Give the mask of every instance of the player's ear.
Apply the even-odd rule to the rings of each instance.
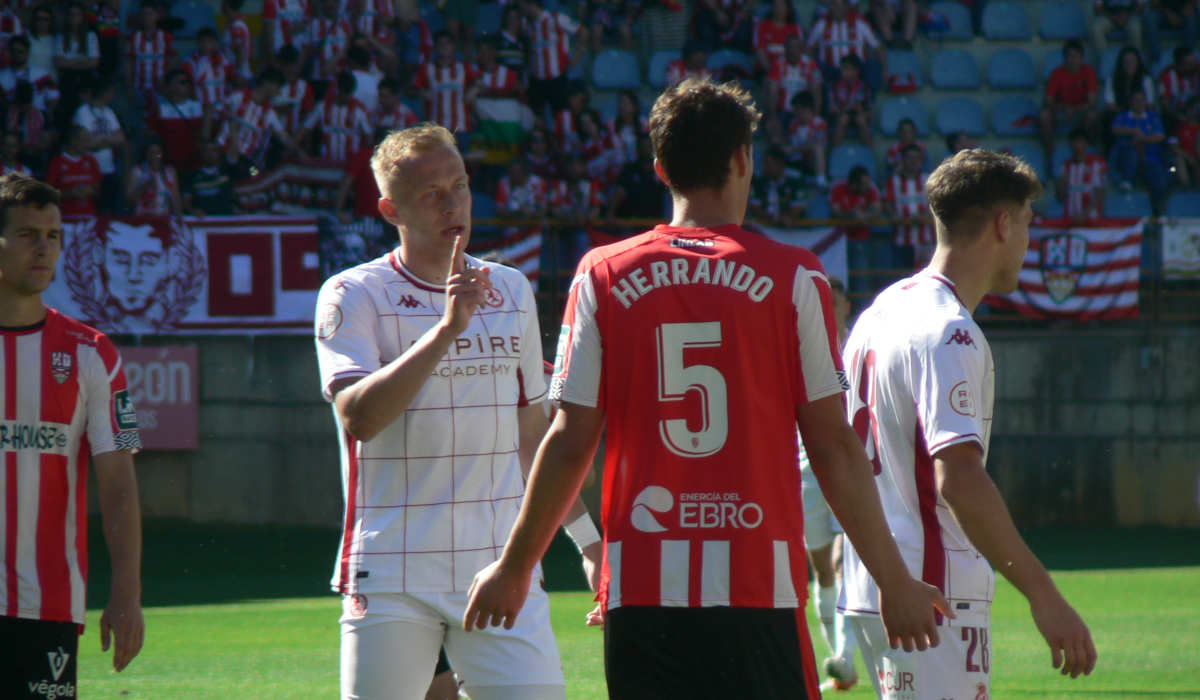
[[[662,165],[658,158],[656,157],[653,162],[653,169],[660,181],[670,189],[670,183],[666,175]]]
[[[377,204],[377,208],[380,214],[385,220],[394,225],[398,225],[398,216],[393,202],[389,198],[381,196]]]
[[[743,145],[734,150],[734,158],[735,172],[739,178],[744,178],[753,168],[753,156],[749,145]]]
[[[992,232],[997,241],[1002,243],[1007,241],[1011,231],[1012,215],[1008,207],[1004,206],[999,206],[994,209],[991,222]]]

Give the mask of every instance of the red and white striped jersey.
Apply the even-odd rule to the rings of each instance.
[[[688,78],[705,78],[711,76],[711,72],[705,67],[695,70],[690,70],[682,59],[677,59],[670,62],[667,67],[665,81],[667,86],[672,86],[677,84]]]
[[[1193,74],[1187,77],[1181,76],[1173,66],[1163,71],[1159,78],[1159,94],[1160,104],[1165,108],[1179,109],[1185,106],[1187,101],[1192,97],[1200,94],[1200,75]]]
[[[427,62],[420,67],[414,82],[415,88],[431,91],[431,97],[427,98],[425,109],[427,118],[453,132],[470,131],[470,117],[465,104],[465,91],[473,85],[476,77],[472,67],[459,60],[448,66],[442,66],[434,62]]]
[[[394,35],[390,28],[390,21],[377,13],[370,11],[366,11],[356,16],[349,16],[350,23],[356,33],[373,37],[386,46],[391,46],[395,40]]]
[[[172,213],[172,189],[178,191],[179,183],[176,171],[171,165],[167,164],[160,171],[153,171],[144,165],[135,166],[133,177],[138,184],[148,183],[149,187],[143,190],[135,203],[134,215],[168,215]]]
[[[877,49],[880,44],[869,24],[862,16],[852,11],[844,20],[837,20],[829,16],[821,18],[814,24],[810,37],[810,42],[816,50],[818,58],[823,65],[836,67],[844,56],[854,54],[864,61],[868,59],[868,49]]]
[[[259,104],[254,98],[252,90],[244,90],[231,94],[226,102],[225,111],[227,119],[217,137],[222,147],[226,146],[231,133],[230,122],[239,124],[237,152],[241,155],[254,160],[265,148],[271,137],[272,132],[283,131],[283,125],[273,107]]]
[[[945,447],[966,443],[978,444],[986,463],[993,414],[994,370],[990,346],[948,279],[927,270],[887,287],[857,320],[842,354],[850,381],[849,414],[874,466],[875,479],[886,519],[911,575],[941,589],[958,617],[949,625],[985,625],[994,587],[992,568],[969,540],[937,489],[932,458]],[[845,581],[838,607],[850,615],[877,615],[879,610],[878,588],[850,544],[846,544]]]
[[[263,20],[274,20],[274,32],[272,38],[272,51],[276,52],[285,45],[290,44],[299,49],[305,47],[303,43],[307,33],[307,23],[309,15],[309,0],[264,0],[262,14]]]
[[[547,187],[545,181],[535,174],[530,174],[524,184],[516,187],[512,185],[508,176],[503,176],[497,186],[495,201],[498,211],[509,214],[520,213],[524,211],[538,211],[544,209],[547,203]]]
[[[871,99],[871,92],[869,87],[860,77],[850,81],[843,78],[834,82],[830,90],[829,111],[837,112],[854,107],[869,107]]]
[[[928,201],[926,187],[928,173],[922,173],[916,178],[906,177],[898,172],[888,178],[885,195],[885,200],[893,204],[897,217],[913,217],[928,211]],[[896,225],[895,243],[899,245],[930,244],[935,243],[935,233],[932,224]]]
[[[811,91],[815,96],[819,96],[823,80],[820,68],[816,61],[806,55],[802,55],[798,64],[793,64],[785,60],[778,61],[773,64],[768,74],[768,79],[777,85],[777,110],[784,111],[789,109],[792,96],[804,91]]]
[[[753,49],[764,51],[768,60],[768,67],[773,65],[777,61],[782,61],[784,57],[785,44],[788,38],[795,36],[803,38],[803,33],[798,24],[790,23],[777,24],[770,17],[756,20],[753,42]]]
[[[310,84],[301,77],[294,81],[284,85],[274,99],[273,105],[288,133],[298,133],[301,127],[315,106],[315,96],[314,91]]]
[[[235,74],[235,68],[223,52],[217,51],[205,56],[197,52],[184,64],[184,68],[193,80],[197,98],[204,105],[222,105],[224,101],[232,79]]]
[[[158,30],[152,34],[139,30],[130,37],[126,58],[132,62],[133,80],[133,87],[143,90],[149,90],[157,87],[165,74],[168,63],[175,55],[172,34],[162,30]]]
[[[925,144],[921,141],[917,140],[912,142],[906,143],[898,141],[890,146],[886,153],[886,161],[889,167],[894,170],[899,168],[902,158],[904,149],[911,144],[915,144],[920,150],[924,161],[926,153]]]
[[[252,35],[242,13],[234,13],[230,18],[225,34],[224,41],[225,48],[229,51],[229,58],[236,72],[244,78],[249,78],[251,74],[250,58],[252,51]],[[237,57],[240,53],[242,60],[238,62]]]
[[[583,157],[586,163],[586,170],[588,177],[601,182],[610,182],[615,180],[620,163],[616,145],[609,133],[603,131],[597,139],[581,139],[579,146],[579,152]]]
[[[27,107],[13,105],[8,108],[4,116],[4,132],[17,134],[22,144],[34,144],[41,143],[46,124],[46,120],[41,111],[31,105]]]
[[[567,71],[570,63],[570,37],[578,31],[579,25],[565,13],[543,10],[538,18],[533,21],[531,27],[531,47],[532,57],[531,74],[534,79],[547,80],[555,78]]]
[[[559,152],[570,152],[577,148],[579,141],[579,136],[575,127],[575,115],[568,109],[564,108],[553,114],[552,135]]]
[[[637,157],[637,142],[640,135],[648,133],[648,121],[640,115],[637,118],[636,128],[633,124],[624,123],[618,126],[615,118],[606,124],[605,128],[615,149],[614,154],[616,164],[621,165],[635,161]]]
[[[574,182],[563,180],[554,181],[549,184],[547,193],[549,205],[556,209],[565,209],[572,213],[581,213],[585,214],[595,208],[603,207],[605,202],[603,186],[595,180],[584,178]]]
[[[25,35],[25,31],[21,21],[11,7],[5,7],[0,10],[0,46],[7,50],[8,40],[14,36],[18,36]]]
[[[21,82],[29,82],[33,87],[33,106],[47,116],[50,105],[58,100],[60,95],[55,79],[51,74],[42,68],[32,67],[27,64],[24,68],[16,69],[11,67],[0,69],[0,88],[11,105],[15,100],[15,92],[17,85]]]
[[[305,131],[320,127],[321,131],[321,157],[343,164],[367,141],[371,138],[372,128],[366,108],[359,102],[351,97],[345,104],[340,104],[334,99],[330,98],[323,101],[316,110],[310,113],[304,124]]]
[[[344,66],[344,57],[349,45],[350,37],[354,34],[354,29],[346,18],[331,19],[324,17],[319,17],[309,21],[306,44],[314,50],[320,50],[313,63],[312,79],[320,81],[333,79]]]
[[[570,290],[559,341],[550,399],[603,409],[607,423],[602,512],[605,552],[599,596],[609,610],[622,605],[677,607],[714,606],[792,608],[804,605],[807,577],[796,434],[797,406],[844,392],[829,283],[815,254],[728,225],[710,229],[659,226],[645,234],[589,251],[581,261]]]
[[[1095,194],[1106,187],[1107,167],[1105,159],[1089,152],[1081,162],[1070,158],[1060,166],[1059,177],[1064,178],[1066,185],[1066,201],[1062,202],[1064,216],[1071,217],[1078,214],[1090,217],[1102,216],[1103,212],[1098,211],[1098,200]]]
[[[789,145],[794,146],[805,146],[815,144],[823,144],[827,141],[828,124],[820,117],[815,115],[809,123],[802,123],[797,119],[792,120],[789,127]]]
[[[119,450],[137,451],[141,446],[137,430],[137,415],[128,393],[120,357],[111,341],[97,330],[48,308],[45,321],[32,328],[0,329],[4,374],[2,385],[3,422],[0,426],[0,448],[6,468],[0,481],[5,505],[0,520],[0,539],[4,544],[4,574],[0,597],[6,617],[84,624],[87,565],[87,498],[88,464],[91,456]]]
[[[487,91],[489,97],[502,97],[515,96],[520,88],[519,76],[516,72],[502,65],[497,64],[491,71],[483,71],[477,65],[475,68],[478,84],[482,91]]]
[[[419,122],[419,118],[415,112],[402,102],[398,102],[392,110],[385,110],[380,104],[371,114],[370,122],[376,128],[385,128],[391,130],[403,129]]]
[[[331,585],[338,593],[467,591],[476,572],[499,558],[519,510],[524,488],[518,453],[518,405],[542,401],[545,393],[542,352],[534,297],[530,282],[518,270],[468,257],[469,264],[490,270],[493,289],[402,415],[367,442],[354,439],[337,418],[345,500],[344,534]],[[323,395],[331,401],[331,385],[338,379],[364,377],[394,360],[441,320],[445,298],[445,287],[429,285],[406,269],[395,252],[335,275],[324,284],[317,299],[316,346]]]

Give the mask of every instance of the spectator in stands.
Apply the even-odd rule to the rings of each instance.
[[[1130,105],[1130,96],[1134,88],[1141,88],[1152,104],[1154,100],[1154,82],[1145,67],[1141,54],[1136,48],[1126,46],[1119,54],[1112,75],[1105,81],[1104,96],[1104,108],[1110,120],[1117,113],[1128,110]]]
[[[165,76],[160,90],[148,116],[148,126],[151,132],[155,133],[162,143],[165,161],[182,172],[189,172],[200,164],[199,144],[204,135],[211,133],[212,107],[205,107],[196,99],[192,79],[184,69],[174,69]]]
[[[63,114],[73,114],[77,107],[80,88],[92,78],[99,67],[101,54],[100,41],[96,33],[90,29],[87,23],[84,6],[79,2],[72,2],[67,7],[65,28],[55,41],[54,62],[63,96]]]
[[[23,36],[25,32],[24,24],[12,6],[10,6],[10,0],[5,0],[0,6],[0,45],[6,45],[11,38],[17,36]]]
[[[384,17],[385,12],[395,10],[390,0],[349,0],[349,22],[355,31],[351,38],[351,44],[358,43],[369,51],[375,64],[381,73],[388,75],[395,75],[399,66],[399,57],[395,50],[396,41],[394,33],[388,24],[388,19]]]
[[[866,167],[856,164],[849,171],[846,180],[834,184],[830,193],[831,212],[835,218],[848,219],[862,221],[880,218],[882,210],[881,197]],[[849,239],[858,241],[865,240],[870,233],[867,226],[855,226],[847,229],[846,233]]]
[[[375,111],[371,114],[370,121],[375,127],[387,129],[388,131],[406,128],[417,123],[419,119],[415,112],[402,102],[400,96],[401,90],[399,82],[393,78],[386,78],[380,81],[377,91],[378,105]]]
[[[299,152],[295,142],[286,130],[273,107],[273,102],[283,84],[284,79],[282,73],[274,67],[268,67],[261,72],[254,88],[235,92],[228,97],[224,110],[226,117],[217,138],[225,152],[227,160],[234,164],[235,181],[245,178],[267,166],[270,147],[274,138],[289,152]]]
[[[581,225],[597,219],[604,205],[603,186],[587,176],[587,164],[583,156],[577,153],[567,157],[566,178],[550,184],[549,203],[552,216]]]
[[[96,198],[99,193],[102,175],[95,158],[85,150],[86,131],[77,124],[68,129],[63,152],[52,158],[46,170],[45,181],[59,190],[62,196],[61,213],[65,216],[93,216],[97,215]]]
[[[896,224],[894,243],[902,252],[900,264],[912,268],[923,268],[932,256],[936,241],[933,223],[928,204],[926,184],[929,175],[923,168],[924,152],[916,143],[909,143],[902,148],[898,169],[888,179],[884,199],[884,208],[887,214]]]
[[[641,135],[647,133],[647,121],[641,112],[640,103],[636,91],[629,89],[619,91],[617,105],[617,114],[607,125],[607,130],[615,147],[614,163],[620,167],[633,162],[638,158],[638,141]]]
[[[263,0],[262,11],[263,27],[261,37],[262,44],[261,55],[266,56],[273,56],[285,45],[290,44],[300,49],[307,33],[307,24],[310,17],[309,0]]]
[[[768,72],[764,90],[766,113],[768,122],[780,112],[785,111],[796,94],[805,91],[809,91],[815,101],[814,108],[819,115],[822,111],[823,75],[818,63],[806,53],[803,37],[796,35],[786,38],[783,56],[771,66]]]
[[[652,143],[649,135],[643,132],[637,136],[637,158],[623,166],[615,184],[611,189],[608,200],[607,219],[620,218],[647,218],[658,219],[663,217],[668,190],[654,171],[654,157]]]
[[[602,183],[612,182],[620,165],[615,159],[617,157],[615,144],[603,127],[601,117],[596,110],[590,108],[583,111],[579,116],[579,152],[585,160],[587,177]]]
[[[872,108],[872,96],[870,87],[862,80],[861,73],[862,64],[858,56],[851,54],[842,57],[838,79],[831,85],[829,102],[830,118],[834,123],[834,134],[832,143],[834,147],[840,145],[845,137],[847,126],[855,125],[859,140],[870,149],[872,141],[872,131],[870,127]]]
[[[1084,62],[1084,53],[1082,44],[1076,40],[1069,40],[1064,45],[1063,51],[1064,63],[1053,70],[1045,88],[1045,103],[1039,116],[1039,132],[1047,161],[1051,161],[1055,131],[1059,122],[1064,121],[1074,127],[1082,127],[1092,135],[1096,133],[1098,116],[1096,111],[1098,92],[1096,72]]]
[[[320,136],[319,157],[344,167],[349,160],[372,135],[372,127],[368,118],[368,111],[354,96],[356,88],[355,76],[348,71],[343,71],[337,75],[334,92],[315,108],[304,124],[299,143],[308,143],[307,135],[318,129]]]
[[[202,158],[200,167],[184,177],[182,202],[185,213],[192,216],[219,215],[232,215],[234,211],[233,168],[222,156],[222,149],[219,143],[214,140],[207,140],[201,149]]]
[[[567,71],[580,56],[571,53],[571,37],[575,36],[580,43],[586,44],[588,31],[562,12],[551,12],[543,8],[540,0],[519,0],[519,5],[530,26],[531,46],[530,71],[528,78],[530,105],[536,115],[540,117],[547,106],[552,110],[561,110],[566,102],[568,82]]]
[[[537,175],[548,183],[557,180],[561,177],[561,170],[551,140],[550,134],[546,129],[536,126],[531,132],[524,157],[530,172]]]
[[[1145,93],[1140,88],[1133,91],[1129,110],[1117,116],[1113,123],[1112,132],[1116,138],[1109,160],[1121,189],[1128,191],[1139,172],[1150,191],[1152,203],[1156,214],[1160,211],[1167,184],[1167,176],[1163,150],[1165,135],[1163,124],[1157,114],[1149,110]]]
[[[474,57],[473,41],[478,15],[479,0],[441,0],[437,3],[442,14],[446,30],[463,49],[465,59],[471,61]]]
[[[142,161],[128,170],[125,187],[126,200],[133,203],[133,212],[134,216],[149,215],[167,215],[176,216],[182,214],[182,201],[179,189],[179,180],[176,168],[165,162],[163,145],[158,139],[150,139],[144,147]]]
[[[0,143],[0,176],[15,173],[32,177],[32,172],[21,160],[21,137],[15,132],[5,132]]]
[[[672,86],[688,78],[700,78],[709,77],[710,72],[707,66],[708,52],[702,43],[696,40],[688,40],[681,49],[681,58],[670,62],[667,67],[665,80],[667,86]]]
[[[402,75],[407,76],[411,75],[417,67],[431,59],[433,54],[433,37],[428,25],[421,16],[417,0],[395,0],[396,18],[393,28],[396,39],[397,54]]]
[[[893,173],[900,169],[904,150],[911,145],[919,149],[924,165],[926,154],[924,144],[918,140],[918,131],[914,121],[910,118],[905,118],[900,120],[897,127],[897,142],[889,147],[886,156],[886,160],[889,173]]]
[[[828,186],[825,156],[828,132],[827,124],[817,113],[813,92],[803,90],[792,97],[787,137],[783,147],[790,164],[814,175],[816,186],[823,188]]]
[[[98,37],[100,57],[97,69],[102,77],[115,80],[121,57],[124,51],[119,8],[120,0],[100,0],[84,6],[86,23]]]
[[[965,149],[975,148],[977,144],[973,137],[962,131],[954,131],[944,137],[947,149],[947,157],[951,156]]]
[[[578,80],[569,82],[566,104],[564,108],[556,111],[553,118],[553,135],[556,148],[562,155],[579,150],[580,138],[578,124],[579,116],[588,106],[589,98],[587,84]]]
[[[526,68],[526,56],[528,44],[524,37],[522,30],[520,9],[513,3],[504,7],[500,30],[497,36],[497,59],[500,64],[513,71],[523,78]]]
[[[205,135],[210,133],[209,127],[213,122],[216,110],[223,105],[237,75],[234,64],[230,62],[221,48],[215,28],[205,27],[200,29],[197,35],[197,50],[183,65],[183,69],[191,79],[194,92],[202,107],[205,115]]]
[[[1087,132],[1077,128],[1070,133],[1069,140],[1071,155],[1060,167],[1055,182],[1057,199],[1063,206],[1063,216],[1071,219],[1077,223],[1103,217],[1107,182],[1107,165],[1104,158],[1089,152],[1090,145]]]
[[[225,18],[225,34],[223,38],[223,44],[228,49],[234,68],[239,79],[239,84],[247,82],[252,78],[251,67],[254,61],[254,44],[249,26],[242,12],[244,0],[222,0],[222,12]]]
[[[377,84],[386,75],[385,67],[395,65],[398,59],[394,51],[368,35],[357,33],[351,37],[349,49],[346,54],[346,66],[354,73],[359,86],[355,97],[371,110],[377,106]]]
[[[173,36],[159,26],[158,2],[148,1],[143,3],[140,15],[141,27],[131,35],[126,53],[126,84],[133,88],[140,99],[138,105],[148,104],[168,69],[176,60]]]
[[[766,17],[758,21],[754,33],[753,47],[756,59],[756,65],[759,72],[769,72],[777,61],[783,61],[786,42],[792,37],[803,38],[803,32],[798,22],[794,6],[790,0],[772,0],[770,12]]]
[[[306,76],[311,82],[318,97],[324,97],[332,79],[337,75],[344,61],[354,29],[340,11],[341,7],[341,0],[320,0],[320,12],[318,16],[307,23],[306,34],[301,46],[301,64],[310,68]]]
[[[848,55],[856,55],[865,67],[865,79],[874,89],[878,89],[886,69],[886,52],[867,22],[854,10],[846,0],[830,0],[828,15],[817,20],[810,33],[809,43],[813,48],[825,74],[826,81],[831,82],[835,78],[843,58]],[[875,61],[871,61],[873,49]]]
[[[499,39],[495,36],[488,36],[480,39],[478,43],[476,72],[478,84],[477,96],[489,98],[517,98],[523,90],[518,73],[499,63],[498,58]]]
[[[620,47],[628,51],[633,50],[633,24],[640,9],[640,0],[587,0],[584,14],[591,41],[591,48],[595,53],[602,49],[606,38],[616,36]]]
[[[1194,46],[1180,46],[1174,50],[1172,65],[1165,69],[1159,77],[1159,102],[1164,123],[1173,126],[1183,117],[1186,104],[1191,98],[1200,94],[1200,61],[1197,57]]]
[[[302,125],[314,108],[316,101],[316,93],[311,84],[303,77],[299,51],[293,45],[285,45],[275,54],[275,63],[284,78],[284,83],[273,101],[273,106],[289,134],[299,134]]]
[[[115,89],[112,83],[100,78],[85,88],[82,94],[83,103],[74,114],[73,123],[83,129],[83,146],[96,161],[102,176],[98,203],[103,214],[117,214],[121,208],[122,183],[117,166],[117,156],[121,156],[121,163],[129,164],[129,142],[111,105],[115,96]]]
[[[351,157],[346,168],[346,175],[340,183],[335,200],[335,211],[338,219],[343,223],[349,223],[356,219],[380,219],[378,208],[380,193],[370,163],[376,145],[386,138],[389,129],[377,126],[370,140],[365,140],[359,149]],[[351,197],[353,202],[352,208],[350,204]]]
[[[421,93],[425,101],[425,114],[428,119],[443,126],[452,132],[465,132],[470,130],[470,117],[467,106],[473,103],[477,89],[475,85],[476,77],[473,67],[456,58],[455,39],[447,32],[438,32],[435,42],[435,60],[420,67],[414,85]]]
[[[504,217],[537,218],[545,216],[547,209],[547,185],[540,177],[529,172],[525,162],[518,158],[509,163],[506,175],[501,178],[498,184],[495,198],[498,215]]]
[[[51,146],[54,134],[51,125],[47,124],[41,112],[33,106],[33,87],[27,82],[22,81],[17,86],[13,100],[4,109],[3,127],[5,132],[17,135],[20,139],[21,144],[20,148],[26,160],[37,165],[39,171],[45,163],[45,154]]]
[[[750,216],[759,223],[771,226],[792,227],[797,219],[803,218],[806,208],[806,197],[803,184],[796,173],[788,171],[786,165],[787,155],[779,146],[773,146],[767,149],[762,167],[762,174],[753,178],[748,203]]]
[[[1200,141],[1197,137],[1200,132],[1200,95],[1189,100],[1186,119],[1179,124],[1169,142],[1172,151],[1174,170],[1180,184],[1184,187],[1190,187],[1192,182],[1200,176]]]
[[[54,16],[51,8],[44,6],[38,6],[32,10],[32,20],[27,37],[30,41],[29,65],[55,75],[56,69],[53,61],[56,42],[56,36],[54,30]]]
[[[1125,35],[1126,42],[1140,49],[1144,49],[1142,30],[1141,15],[1145,8],[1145,0],[1096,0],[1092,28],[1093,45],[1100,56],[1108,49],[1108,37],[1111,32],[1118,31]]]
[[[872,26],[885,45],[908,49],[912,47],[917,26],[918,12],[916,0],[870,0],[870,13]],[[896,32],[900,32],[900,39],[896,38]]]
[[[43,69],[35,68],[28,64],[29,48],[29,41],[25,36],[19,35],[11,38],[8,43],[8,66],[0,71],[0,85],[4,98],[10,101],[15,99],[17,85],[22,82],[28,82],[33,88],[32,105],[40,111],[45,119],[49,120],[54,113],[59,97],[58,87],[52,75]]]
[[[1195,47],[1200,39],[1200,0],[1152,0],[1150,10],[1147,14],[1144,27],[1147,53],[1152,62],[1159,58],[1161,50],[1161,33],[1163,29],[1182,32],[1182,46]]]
[[[729,48],[749,52],[753,29],[753,0],[696,0],[691,8],[693,12],[690,24],[690,34],[711,52],[719,48]]]

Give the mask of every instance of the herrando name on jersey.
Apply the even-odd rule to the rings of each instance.
[[[619,278],[611,288],[612,295],[627,309],[637,300],[654,289],[674,285],[704,284],[724,286],[739,292],[745,292],[753,302],[761,302],[772,290],[774,283],[770,277],[759,275],[752,267],[731,260],[721,259],[673,257],[668,261],[654,261],[649,263],[649,280],[642,267],[634,268],[624,277]]]

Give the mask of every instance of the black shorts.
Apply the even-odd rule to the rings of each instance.
[[[605,629],[605,671],[611,700],[661,700],[753,698],[757,700],[819,700],[818,678],[803,609],[701,608],[622,607],[608,611]]]
[[[34,698],[41,700],[77,697],[77,669],[79,626],[72,622],[59,622],[0,617],[0,698]]]

